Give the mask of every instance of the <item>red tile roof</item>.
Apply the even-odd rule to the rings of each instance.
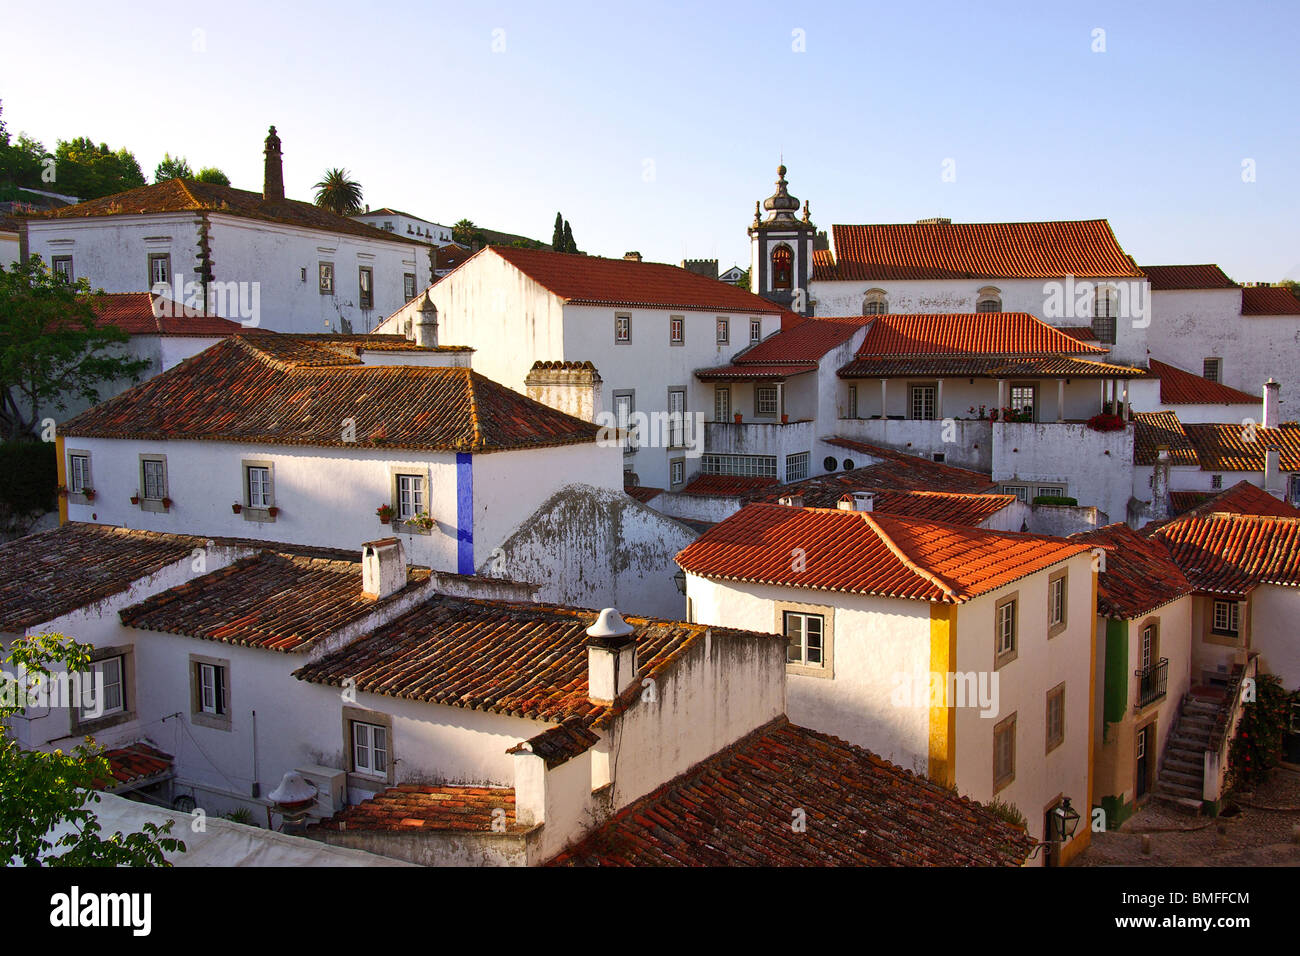
[[[1161,526],[1152,533],[1167,546],[1174,560],[1198,592],[1242,599],[1259,584],[1300,587],[1300,518],[1215,513],[1191,518],[1181,518]]]
[[[490,246],[475,255],[498,255],[558,297],[575,304],[713,311],[748,314],[780,314],[781,307],[734,285],[706,277],[672,265],[500,246]]]
[[[108,762],[112,779],[95,781],[98,788],[112,790],[144,780],[171,774],[173,767],[173,757],[145,741],[138,741],[134,743],[104,751],[102,755]]]
[[[1167,405],[1190,404],[1258,404],[1262,402],[1261,397],[1213,381],[1151,358],[1148,363],[1151,374],[1160,379],[1160,402]]]
[[[839,464],[849,470],[835,474],[821,476],[787,486],[804,494],[806,503],[816,504],[816,489],[827,482],[829,492],[835,492],[834,502],[846,491],[862,490],[939,491],[978,494],[994,492],[997,486],[988,474],[933,461],[914,454],[842,437],[823,439],[827,444],[875,459],[874,463],[853,468],[848,465],[853,459],[845,458]],[[834,503],[827,498],[825,505]]]
[[[516,822],[514,789],[493,787],[400,785],[386,790],[354,806],[345,808],[326,820],[310,825],[307,832],[379,831],[408,833],[423,831],[469,831],[517,833],[529,829]],[[499,822],[495,831],[493,825],[500,819],[506,828],[501,832]]]
[[[1105,557],[1104,569],[1098,575],[1098,610],[1105,617],[1129,619],[1148,613],[1192,591],[1191,586],[1160,540],[1143,536],[1123,523],[1115,523],[1095,530],[1070,536],[1070,541],[1081,541],[1103,549]]]
[[[313,643],[374,614],[377,607],[429,580],[428,569],[411,569],[407,587],[381,602],[362,596],[362,570],[359,561],[332,560],[263,551],[118,611],[123,624],[133,628],[170,633],[235,645],[293,653],[306,651]]]
[[[709,474],[699,474],[679,492],[683,494],[697,496],[724,496],[743,495],[757,491],[764,491],[778,486],[778,480],[773,477],[744,476]]]
[[[1097,342],[1097,337],[1095,331],[1089,326],[1057,326],[1056,328],[1063,333],[1080,341],[1087,342]]]
[[[396,345],[388,336],[348,336],[341,345],[328,336],[259,334],[232,336],[172,368],[80,414],[62,427],[64,436],[230,441],[262,444],[410,448],[441,451],[484,452],[593,442],[598,427],[552,409],[465,368],[400,365],[363,366],[355,354],[358,339]],[[341,423],[347,418],[356,421],[356,442],[344,442]]]
[[[1141,466],[1154,465],[1158,458],[1159,447],[1163,445],[1168,447],[1170,455],[1170,464],[1175,466],[1198,465],[1196,451],[1175,412],[1139,412],[1133,414],[1134,430],[1134,463]]]
[[[783,379],[817,370],[817,363],[813,362],[780,364],[771,363],[761,364],[749,364],[735,363],[724,366],[700,369],[695,372],[696,379],[702,381],[741,380],[764,380]]]
[[[102,325],[113,325],[132,335],[157,335],[210,337],[230,335],[242,331],[240,323],[206,313],[146,292],[106,294],[96,296],[93,301],[98,323]]]
[[[1281,471],[1300,471],[1300,424],[1284,424],[1275,429],[1249,428],[1239,424],[1211,423],[1194,424],[1188,423],[1182,426],[1195,450],[1198,463],[1203,471],[1237,471],[1264,472],[1266,451],[1271,446],[1279,449]]]
[[[1177,265],[1142,266],[1141,270],[1147,277],[1152,291],[1229,289],[1238,288],[1237,284],[1231,279],[1215,264]]]
[[[223,185],[182,179],[172,179],[49,211],[31,220],[38,223],[43,219],[73,219],[108,216],[195,212],[208,212],[283,224],[373,240],[418,245],[425,244],[333,213],[310,203],[288,199],[268,201],[259,193]]]
[[[701,576],[748,582],[944,602],[961,603],[1088,550],[1086,546],[1052,538],[988,530],[882,514],[752,503],[712,528],[676,556],[679,566]]]
[[[815,278],[825,280],[839,278],[832,252],[829,248],[813,248],[813,262]]]
[[[867,317],[808,319],[782,330],[738,354],[729,366],[696,370],[696,377],[701,380],[762,378],[781,378],[816,370],[819,360],[834,349],[847,342],[871,319]]]
[[[631,486],[624,489],[626,493],[641,503],[647,503],[659,495],[663,493],[664,489],[647,486]]]
[[[1177,517],[1196,517],[1217,512],[1300,518],[1300,510],[1246,480],[1242,480],[1218,493],[1194,492],[1171,492],[1171,509]]]
[[[885,280],[976,278],[1134,277],[1142,275],[1118,244],[1106,220],[1013,223],[918,223],[832,226],[836,265],[830,272],[814,257],[814,279]]]
[[[980,805],[840,739],[800,727],[780,717],[620,811],[613,819],[553,859],[552,866],[1017,866],[1023,864],[1034,841]],[[791,826],[791,812],[803,809],[807,827],[802,833]]]
[[[1242,315],[1262,315],[1266,316],[1287,315],[1300,315],[1300,298],[1293,287],[1277,286],[1249,286],[1242,289]]]
[[[876,317],[857,353],[860,358],[902,357],[947,355],[1012,357],[1086,355],[1105,354],[1106,348],[1079,340],[1025,312],[1000,312],[995,313],[889,314]]]
[[[883,491],[875,495],[873,506],[875,513],[965,525],[978,526],[1018,500],[1014,495],[1000,494],[960,494],[948,492],[908,491]]]
[[[1021,378],[1047,377],[1140,379],[1149,376],[1145,369],[1066,357],[999,358],[978,356],[960,357],[943,356],[931,357],[918,356],[902,358],[857,358],[836,371],[838,377],[847,379],[927,376],[944,377]]]

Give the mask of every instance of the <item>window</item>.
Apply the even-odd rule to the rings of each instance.
[[[198,712],[215,716],[223,716],[226,712],[225,683],[225,668],[211,663],[197,663]]]
[[[885,291],[880,289],[872,289],[865,294],[863,306],[863,315],[880,315],[888,313],[888,301]]]
[[[684,459],[673,459],[670,463],[670,484],[675,487],[684,484]]]
[[[1031,385],[1012,385],[1010,392],[1011,409],[1019,413],[1028,413],[1029,421],[1035,421],[1036,387]]]
[[[411,474],[397,474],[396,479],[397,500],[396,515],[399,521],[404,521],[417,515],[426,512],[425,480],[423,476]]]
[[[1065,497],[1065,488],[1058,486],[1039,485],[1036,489],[1036,496],[1061,497]]]
[[[824,667],[823,616],[818,615],[786,611],[784,615],[784,633],[787,639],[787,663],[813,667]]]
[[[364,310],[373,309],[373,268],[362,265],[359,269],[359,307]]]
[[[1111,286],[1099,286],[1094,301],[1094,314],[1092,326],[1098,341],[1105,344],[1114,344],[1116,340],[1116,332],[1117,328],[1116,315],[1117,297],[1116,290]]]
[[[54,275],[69,283],[74,282],[73,261],[72,256],[53,256],[51,260],[52,270]]]
[[[191,723],[196,726],[227,731],[232,730],[230,699],[230,660],[190,654],[189,663],[191,702]]]
[[[94,662],[82,676],[82,705],[78,709],[78,720],[96,719],[125,711],[126,707],[124,656],[113,656]],[[90,706],[85,706],[88,698]]]
[[[933,420],[937,418],[936,399],[936,387],[932,385],[915,385],[910,387],[910,399],[911,419],[916,420]]]
[[[788,245],[780,245],[773,250],[772,257],[772,288],[778,290],[787,290],[792,288],[793,282],[793,253]]]
[[[1016,715],[1012,714],[997,724],[994,729],[993,764],[994,791],[1000,790],[1013,781],[1015,776],[1015,755]]]
[[[756,416],[775,417],[778,413],[778,388],[774,385],[758,385],[756,389]]]
[[[170,285],[171,279],[170,254],[149,254],[148,259],[149,283],[151,287],[161,284]],[[179,295],[181,290],[174,290],[174,295]]]
[[[995,608],[995,668],[1014,660],[1017,655],[1018,623],[1018,600],[1013,595],[998,602]]]
[[[1048,586],[1048,637],[1053,637],[1065,630],[1067,623],[1067,611],[1068,579],[1067,572],[1061,571],[1050,576]]]
[[[786,482],[802,481],[808,477],[810,458],[810,453],[803,452],[786,456]]]
[[[1292,474],[1289,478],[1289,489],[1288,500],[1292,505],[1300,504],[1300,474]]]
[[[670,344],[675,345],[680,345],[684,344],[684,317],[680,316],[670,316]]]
[[[857,386],[848,386],[848,418],[855,419],[859,417],[858,406],[858,393]]]
[[[406,273],[403,277],[403,289],[404,301],[409,301],[415,297],[416,293],[416,278],[414,274]]]
[[[701,458],[701,471],[706,474],[720,474],[753,477],[777,477],[776,456],[756,456],[713,454],[703,454]]]
[[[267,509],[273,506],[271,469],[269,465],[245,465],[245,489],[247,506],[251,509]]]
[[[636,434],[634,416],[635,407],[634,402],[634,391],[614,391],[614,410],[618,428],[626,430],[626,438],[623,446],[625,455],[634,453],[637,447],[638,436]]]
[[[717,344],[725,344],[729,343],[729,317],[718,317],[716,327]]]
[[[1221,474],[1215,474],[1211,476],[1211,488],[1214,490],[1221,490],[1223,486],[1223,478]]]
[[[160,501],[167,496],[166,467],[165,459],[158,457],[146,457],[141,460],[142,476],[142,497],[147,500],[154,501]]]
[[[619,343],[629,343],[631,340],[631,316],[624,314],[615,315],[615,341]]]
[[[1205,358],[1203,361],[1203,377],[1209,381],[1218,383],[1221,382],[1221,366],[1222,360],[1219,358]]]
[[[1239,634],[1239,618],[1240,606],[1237,602],[1231,601],[1215,600],[1213,603],[1212,630],[1216,633],[1236,638]]]
[[[357,721],[352,721],[352,730],[353,770],[357,773],[381,777],[387,777],[389,746],[388,741],[388,727]]]
[[[1063,682],[1048,692],[1046,700],[1046,752],[1050,752],[1063,743],[1065,732],[1064,728],[1065,716],[1065,686]]]
[[[714,420],[717,422],[724,422],[729,421],[731,417],[730,408],[730,390],[729,386],[720,386],[715,388],[715,399]]]
[[[334,295],[334,264],[331,262],[318,262],[319,288],[319,292],[323,295]]]
[[[1001,491],[1005,494],[1013,494],[1020,502],[1029,503],[1029,494],[1027,486],[1013,485],[1004,485]]]
[[[68,491],[73,494],[81,494],[88,488],[93,488],[90,476],[90,458],[88,454],[70,454],[69,459],[68,482]]]
[[[670,389],[668,393],[669,433],[668,439],[670,447],[678,448],[684,445],[684,425],[686,413],[686,389]]]
[[[762,338],[762,327],[761,320],[757,318],[750,318],[750,339],[751,343],[758,343]]]
[[[1002,311],[1002,304],[999,289],[987,287],[979,291],[976,304],[976,313],[997,313]]]

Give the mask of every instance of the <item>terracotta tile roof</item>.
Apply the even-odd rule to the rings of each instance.
[[[515,789],[494,787],[402,785],[390,788],[354,806],[345,808],[326,820],[308,826],[308,832],[335,831],[378,831],[407,833],[421,831],[472,831],[493,832],[494,811],[504,810],[505,833],[518,833],[528,829],[515,821]]]
[[[757,491],[764,491],[778,486],[778,479],[771,477],[741,476],[710,474],[699,474],[681,490],[680,494],[696,496],[723,496],[742,495]]]
[[[511,754],[523,752],[535,754],[542,758],[548,768],[553,768],[585,752],[597,743],[600,738],[586,727],[582,718],[569,718],[565,722],[547,730],[511,748],[506,752]]]
[[[779,719],[752,733],[625,808],[609,822],[553,859],[552,866],[1017,866],[1023,864],[1034,841],[977,804],[858,747]],[[795,808],[805,810],[806,832],[795,832],[790,820]]]
[[[745,364],[737,363],[712,368],[700,369],[695,372],[696,379],[702,381],[741,380],[771,380],[782,379],[810,372],[816,371],[818,365],[814,362],[801,363],[779,364],[772,363],[764,364]]]
[[[1148,613],[1192,591],[1191,586],[1160,540],[1141,535],[1121,522],[1087,532],[1071,535],[1069,540],[1085,542],[1104,549],[1105,567],[1098,575],[1098,610],[1105,617],[1129,619]]]
[[[1280,468],[1284,471],[1300,471],[1300,424],[1285,424],[1273,429],[1258,428],[1248,429],[1239,424],[1210,423],[1200,424],[1187,423],[1183,428],[1196,451],[1197,459],[1203,471],[1243,471],[1262,472],[1265,466],[1266,448],[1277,447],[1280,452]]]
[[[889,314],[875,317],[857,354],[861,358],[958,356],[1035,357],[1104,354],[1107,350],[1101,346],[1087,343],[1024,312],[1001,312],[995,313]]]
[[[1151,358],[1148,363],[1151,374],[1160,379],[1160,402],[1167,405],[1190,404],[1260,404],[1263,398],[1207,379]]]
[[[1202,264],[1200,265],[1176,265],[1142,266],[1141,271],[1147,276],[1151,291],[1230,289],[1237,288],[1237,284],[1231,279],[1215,264]]]
[[[1145,370],[1128,366],[1083,360],[1069,357],[1015,358],[1008,359],[978,356],[964,357],[938,356],[934,357],[880,358],[857,358],[837,371],[839,378],[882,378],[919,376],[1005,378],[1032,377],[1110,378],[1131,379],[1145,378],[1149,375]]]
[[[997,487],[988,474],[933,461],[917,455],[848,438],[834,437],[823,440],[827,444],[876,459],[875,463],[854,468],[832,475],[822,476],[786,486],[804,493],[806,502],[811,503],[810,491],[824,482],[828,483],[827,492],[835,492],[835,502],[843,492],[858,490],[939,491],[976,494],[984,494],[996,491]]]
[[[1134,430],[1134,464],[1142,466],[1154,465],[1157,461],[1159,446],[1164,445],[1169,447],[1171,465],[1198,465],[1196,451],[1175,412],[1138,412],[1133,414]]]
[[[179,179],[172,179],[49,211],[33,220],[50,219],[71,219],[123,215],[199,212],[204,211],[300,227],[373,240],[417,245],[421,243],[336,214],[310,203],[289,199],[268,201],[259,193],[218,184]]]
[[[680,567],[705,577],[823,590],[862,593],[901,598],[960,603],[1088,550],[1086,546],[1052,538],[988,530],[882,514],[752,503],[711,529],[676,555]],[[802,553],[802,562],[792,561],[791,554]]]
[[[631,486],[624,489],[626,493],[641,503],[647,503],[659,495],[663,493],[664,489],[647,486]]]
[[[818,279],[826,280],[839,278],[836,268],[833,255],[831,249],[814,248],[813,255],[814,277]]]
[[[832,226],[836,265],[831,275],[820,270],[814,257],[814,279],[883,280],[978,278],[1130,277],[1142,275],[1116,241],[1107,220],[1010,223],[917,223]]]
[[[597,612],[555,606],[460,599],[439,595],[356,642],[294,671],[300,680],[336,686],[351,677],[359,691],[556,723],[579,717],[586,726],[599,726],[600,719],[620,708],[592,703],[588,697],[588,658],[586,629],[596,620]],[[742,633],[730,630],[630,616],[624,619],[636,629],[639,670],[629,690],[640,694],[640,680],[670,666],[707,633]]]
[[[123,625],[243,646],[293,653],[306,651],[314,641],[330,635],[373,614],[378,606],[429,580],[428,569],[411,569],[407,587],[381,602],[362,596],[362,572],[359,560],[340,561],[267,552],[240,559],[223,568],[153,596],[118,612]]]
[[[1014,495],[1000,494],[959,494],[948,492],[909,491],[884,491],[876,494],[873,504],[874,511],[881,514],[915,518],[963,525],[978,526],[1018,500]]]
[[[1190,518],[1181,518],[1163,525],[1152,533],[1168,547],[1174,560],[1198,592],[1242,598],[1260,584],[1300,587],[1300,518],[1219,513]]]
[[[173,767],[173,757],[145,741],[138,741],[134,743],[104,751],[102,755],[109,763],[111,779],[95,781],[98,788],[111,790],[153,777],[171,774]]]
[[[1300,518],[1300,510],[1246,480],[1242,480],[1218,493],[1194,492],[1171,492],[1171,510],[1177,517],[1196,517],[1217,512]]]
[[[1080,341],[1087,342],[1097,342],[1097,337],[1095,331],[1089,326],[1057,326],[1056,328],[1063,333]]]
[[[476,255],[494,254],[501,257],[558,297],[575,304],[649,307],[751,314],[780,314],[780,307],[732,284],[705,277],[673,265],[631,261],[502,246],[490,246]]]
[[[871,322],[870,318],[851,317],[828,319],[806,319],[767,338],[737,355],[731,364],[721,367],[698,369],[695,374],[699,380],[783,378],[816,370],[820,359],[837,347],[849,341],[863,325]]]
[[[98,323],[102,325],[113,325],[132,335],[200,336],[205,337],[230,335],[244,330],[240,324],[145,292],[104,294],[95,297],[93,301]]]
[[[1247,286],[1242,289],[1242,315],[1262,315],[1266,316],[1285,315],[1300,315],[1300,299],[1292,288],[1281,286]]]
[[[260,334],[234,336],[79,415],[61,428],[64,436],[250,442],[258,444],[411,448],[442,451],[481,452],[593,442],[598,427],[551,409],[465,368],[400,365],[365,366],[323,337]],[[356,422],[356,442],[344,442],[341,422],[350,418]]]
[[[194,548],[206,545],[206,538],[141,531],[71,522],[59,528],[0,543],[0,632],[18,633],[127,590],[136,581],[189,557]]]
[[[1170,491],[1169,496],[1170,501],[1169,506],[1170,513],[1175,516],[1183,514],[1207,502],[1214,496],[1212,492],[1194,491]]]

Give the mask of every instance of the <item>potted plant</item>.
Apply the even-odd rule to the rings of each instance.
[[[82,493],[87,502],[92,502],[95,498],[95,492],[93,488],[84,488]]]
[[[736,412],[738,413],[734,413],[734,423],[738,424],[742,424],[742,413]]]
[[[407,519],[405,523],[426,532],[432,529],[435,523],[433,518],[426,512],[421,512]]]
[[[788,414],[783,413],[781,417],[781,422],[783,425],[789,423],[789,418]]]
[[[272,506],[267,509],[269,517],[274,518],[278,515],[279,510],[277,506]]]
[[[138,505],[140,500],[139,494],[137,489],[135,493],[129,498],[130,502],[134,505]]]
[[[1089,419],[1087,425],[1090,429],[1101,432],[1119,431],[1125,429],[1125,423],[1120,416],[1106,412],[1102,412]]]
[[[240,514],[242,511],[242,504],[235,501],[232,505],[232,512],[235,514]]]
[[[388,524],[393,520],[394,514],[394,510],[390,504],[383,504],[377,508],[375,512],[381,523]]]
[[[371,441],[375,444],[384,444],[388,439],[388,432],[385,425],[381,425],[371,433]]]
[[[169,510],[172,504],[172,500],[168,497],[164,497],[160,500],[164,510]]]

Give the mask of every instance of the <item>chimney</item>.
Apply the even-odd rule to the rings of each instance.
[[[275,127],[271,126],[265,141],[264,158],[264,185],[263,196],[265,201],[282,201],[285,197],[282,166],[281,142],[276,133]]]
[[[362,551],[363,597],[378,600],[391,595],[407,584],[407,564],[402,545],[399,539],[391,537],[364,544]]]
[[[1265,450],[1264,490],[1275,498],[1285,499],[1285,491],[1280,470],[1280,451],[1276,446],[1270,445]]]
[[[785,506],[797,508],[804,508],[804,498],[802,494],[795,493],[781,496],[778,500],[778,503]]]
[[[416,345],[423,347],[435,348],[438,344],[438,318],[436,306],[432,302],[427,291],[415,317],[413,332],[413,339]]]
[[[1271,378],[1263,385],[1263,400],[1262,427],[1267,428],[1275,428],[1279,425],[1280,383]]]
[[[1169,517],[1170,454],[1168,445],[1159,445],[1157,451],[1157,459],[1153,470],[1152,481],[1152,486],[1151,516],[1152,520],[1163,521]]]
[[[637,670],[636,638],[633,627],[625,622],[615,608],[606,608],[601,611],[597,620],[586,632],[589,638],[587,642],[589,670],[588,679],[588,697],[594,703],[611,703],[633,683]]]
[[[623,259],[627,261],[642,262],[642,256],[639,251],[628,251],[623,255]]]
[[[875,493],[867,491],[856,491],[843,495],[837,503],[840,510],[864,512],[873,512]]]

